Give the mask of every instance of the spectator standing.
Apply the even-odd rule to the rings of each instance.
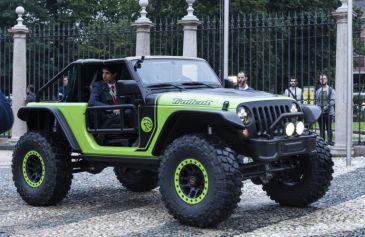
[[[32,102],[36,101],[36,96],[34,90],[34,85],[31,84],[27,86],[26,91],[26,104],[30,102]]]
[[[284,95],[289,97],[293,98],[300,103],[303,103],[303,92],[301,88],[299,87],[298,86],[298,81],[295,77],[291,77],[289,81],[289,88],[285,90]]]
[[[68,96],[68,77],[69,76],[65,75],[63,77],[63,84],[61,88],[59,88],[59,94],[58,92],[59,101],[66,101]]]
[[[0,133],[2,133],[10,129],[11,129],[12,125],[14,120],[11,108],[9,103],[0,90]]]
[[[250,88],[247,83],[248,78],[245,72],[242,71],[238,73],[237,78],[237,84],[236,89],[241,90],[246,90],[250,89]]]
[[[331,87],[328,84],[328,79],[327,75],[323,74],[321,74],[319,79],[320,85],[321,87],[316,91],[315,96],[315,104],[321,107],[322,113],[319,119],[320,135],[321,137],[326,138],[325,133],[325,131],[327,131],[328,139],[328,141],[327,139],[329,145],[333,145],[332,138],[332,130],[331,126],[335,115],[335,90]]]

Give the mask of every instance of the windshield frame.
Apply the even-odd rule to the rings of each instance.
[[[138,62],[139,61],[141,65],[141,68],[135,68],[135,73],[137,76],[139,80],[142,87],[147,88],[160,84],[173,84],[177,86],[190,87],[202,87],[202,86],[206,87],[203,83],[211,85],[209,86],[213,86],[216,88],[221,88],[222,86],[221,80],[219,78],[215,72],[209,64],[205,60],[197,58],[198,59],[186,58],[147,58],[141,62],[140,60],[136,59],[131,60],[131,64],[133,68]],[[141,74],[139,71],[143,67],[145,62],[148,61],[164,61],[168,62],[175,61],[181,62],[182,61],[188,61],[194,63],[194,64],[199,63],[203,63],[207,68],[207,69],[211,71],[214,76],[214,77],[217,80],[211,79],[211,81],[204,80],[204,81],[199,80],[183,81],[179,82],[173,81],[166,80],[168,81],[163,81],[159,83],[158,82],[146,83]],[[201,83],[203,84],[191,85],[181,85],[188,82],[196,82]],[[165,86],[160,86],[163,87]]]

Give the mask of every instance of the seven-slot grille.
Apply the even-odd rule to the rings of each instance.
[[[292,103],[291,101],[284,101],[276,101],[276,104],[273,100],[271,103],[258,103],[254,103],[248,106],[251,108],[255,122],[256,130],[258,136],[269,134],[269,130],[270,126],[274,123],[279,116],[284,113],[290,113],[290,107]],[[279,126],[274,130],[272,135],[282,135],[283,131],[282,126]]]

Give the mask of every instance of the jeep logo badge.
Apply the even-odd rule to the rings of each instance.
[[[148,133],[149,132],[153,129],[153,123],[152,119],[148,117],[144,117],[141,122],[141,128],[144,132]]]

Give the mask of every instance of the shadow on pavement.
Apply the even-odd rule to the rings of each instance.
[[[335,177],[332,182],[329,190],[324,197],[314,204],[316,206],[321,208],[325,208],[343,203],[357,198],[365,195],[365,167],[359,168],[351,172],[346,173],[342,175]]]
[[[306,208],[300,208],[282,207],[275,203],[269,204],[258,205],[251,209],[247,209],[244,207],[245,203],[241,203],[241,208],[237,208],[233,215],[229,219],[222,223],[215,229],[210,229],[213,235],[215,234],[219,236],[231,236],[251,232],[261,228],[279,223],[283,221],[300,218],[310,214],[318,209],[326,208],[352,200],[362,196],[365,194],[365,168],[360,168],[356,170],[336,177],[333,180],[329,190],[325,196],[317,202]],[[183,226],[171,218],[172,221],[156,228],[149,229],[142,233],[137,233],[127,236],[149,236],[160,235],[164,236],[181,235],[185,231],[189,236],[200,235],[202,234],[201,230],[197,228]],[[363,230],[359,230],[361,234]],[[342,236],[340,232],[338,236]],[[343,234],[348,234],[344,232]]]

